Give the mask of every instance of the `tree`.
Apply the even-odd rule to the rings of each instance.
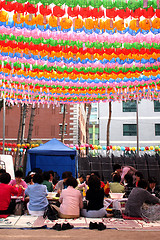
[[[112,109],[111,100],[109,103],[109,115],[107,125],[107,146],[106,147],[110,145],[110,125],[111,121]],[[106,150],[107,152],[107,147]]]
[[[62,125],[61,138],[61,142],[64,143],[64,137],[65,129],[66,115],[66,106],[67,105],[63,104],[63,116]]]
[[[30,144],[31,143],[33,128],[34,121],[35,115],[35,109],[36,109],[32,104],[31,111],[29,125],[28,133],[27,142],[28,143]],[[27,155],[27,150],[26,150],[23,162],[23,169],[24,175],[26,170]]]
[[[86,124],[86,143],[89,143],[89,122],[91,113],[91,109],[92,107],[91,103],[87,103],[89,104],[86,104],[87,117]],[[86,148],[86,155],[88,155],[88,148]]]

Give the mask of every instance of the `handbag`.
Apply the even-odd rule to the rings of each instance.
[[[47,218],[50,220],[57,220],[58,218],[58,212],[53,206],[49,204],[43,216],[44,219],[47,215]]]

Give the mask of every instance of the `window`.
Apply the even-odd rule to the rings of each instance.
[[[155,136],[160,136],[160,124],[155,124]]]
[[[129,101],[123,102],[125,101],[122,102],[123,106],[123,112],[136,112],[137,110],[136,101],[135,100],[133,101]]]
[[[39,126],[35,126],[35,136],[38,136],[39,134]]]
[[[158,101],[154,101],[154,112],[160,112],[160,102]]]
[[[92,139],[93,138],[93,134],[91,133],[89,133],[89,139]]]
[[[95,140],[98,140],[99,136],[96,132],[95,135]]]
[[[60,104],[60,112],[63,113],[64,111],[64,105],[62,104]]]
[[[61,136],[62,132],[62,124],[60,124],[59,127],[59,133]],[[66,134],[67,128],[67,124],[65,124],[64,129],[64,134]]]
[[[123,136],[137,136],[137,124],[123,124]]]

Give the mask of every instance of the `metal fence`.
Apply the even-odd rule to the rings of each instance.
[[[140,157],[134,156],[130,157],[124,156],[118,157],[113,155],[110,157],[100,157],[102,156],[94,157],[89,156],[87,157],[79,157],[78,160],[78,170],[80,174],[82,174],[86,175],[86,174],[91,172],[92,171],[98,171],[100,175],[102,180],[106,182],[107,181],[111,181],[111,174],[113,171],[113,165],[117,163],[122,165],[123,166],[131,166],[140,171],[143,173],[144,177],[146,180],[150,177],[155,177],[160,185],[160,157],[157,153],[155,156],[151,156],[146,154],[145,155]]]

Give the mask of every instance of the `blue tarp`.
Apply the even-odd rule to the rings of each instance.
[[[41,171],[46,171],[53,170],[53,171],[58,173],[61,178],[63,172],[66,171],[71,171],[74,177],[76,176],[77,172],[76,150],[71,149],[63,144],[63,143],[54,138],[48,142],[35,148],[28,150],[27,155],[26,175],[30,171],[31,171],[35,168],[40,168],[43,170]]]

